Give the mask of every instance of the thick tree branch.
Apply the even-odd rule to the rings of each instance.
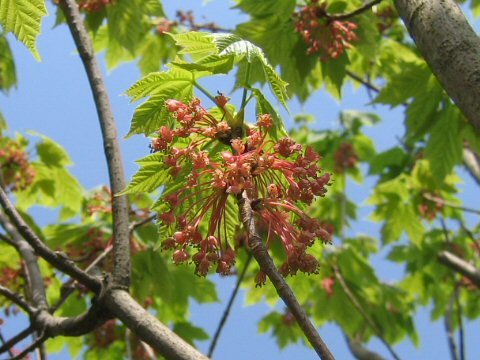
[[[480,131],[480,78],[480,39],[469,24],[457,3],[453,0],[395,0],[395,5],[409,32],[422,55],[443,87],[477,131]]]
[[[450,252],[446,251],[443,251],[438,254],[438,259],[442,264],[463,275],[467,277],[471,281],[478,287],[480,288],[480,271],[476,267],[459,257]]]
[[[85,28],[75,0],[60,0],[59,4],[64,14],[86,71],[96,106],[100,124],[109,174],[110,184],[113,194],[119,193],[126,185],[120,147],[117,137],[117,131],[106,87],[88,34]],[[113,196],[113,222],[114,254],[113,285],[120,288],[128,289],[130,284],[130,265],[131,267],[129,232],[129,208],[127,196]]]
[[[199,352],[164,325],[155,317],[140,306],[127,292],[113,288],[106,296],[105,301],[107,308],[132,331],[135,335],[158,351],[165,358],[171,360],[205,360],[209,359]]]
[[[306,337],[321,359],[325,359],[330,360],[334,358],[327,346],[323,341],[296,298],[294,294],[276,267],[257,231],[250,200],[244,190],[241,200],[239,198],[239,206],[241,214],[241,218],[248,235],[249,246],[253,256],[260,266],[261,270],[266,274],[274,286],[277,292],[294,316],[298,324]]]
[[[36,254],[48,262],[56,268],[75,279],[96,293],[100,292],[101,286],[101,282],[96,278],[89,275],[77,267],[76,267],[74,263],[64,255],[53,251],[47,247],[21,217],[9,199],[2,187],[0,185],[0,204],[4,209],[9,218],[11,223],[25,240],[34,250]]]

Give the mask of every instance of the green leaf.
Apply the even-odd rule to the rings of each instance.
[[[441,184],[447,175],[452,171],[454,166],[462,161],[463,147],[463,138],[460,127],[462,119],[458,109],[453,106],[449,106],[437,115],[437,121],[432,129],[430,138],[425,149],[425,158],[429,160],[433,176],[437,180],[437,184]]]
[[[46,136],[30,131],[29,134],[40,137],[42,141],[36,145],[37,154],[42,162],[49,166],[62,167],[72,165],[72,163],[68,155],[64,149],[58,144],[51,139]]]
[[[166,184],[170,179],[169,170],[165,165],[163,160],[165,155],[161,153],[155,153],[136,161],[141,167],[133,177],[131,181],[126,188],[116,195],[118,196],[132,193],[143,192],[151,192]]]
[[[225,55],[232,54],[239,57],[239,61],[244,58],[253,66],[259,65],[263,70],[272,91],[281,104],[287,108],[286,102],[287,98],[287,93],[286,88],[288,84],[280,78],[280,77],[269,63],[264,54],[262,49],[250,42],[242,39],[236,35],[230,34],[213,34],[214,38],[214,42],[217,46],[220,55]],[[257,62],[253,60],[260,60]]]
[[[131,101],[136,101],[144,97],[151,96],[153,95],[175,97],[174,94],[189,93],[193,93],[193,86],[195,78],[194,74],[185,70],[177,68],[173,68],[167,72],[160,72],[152,73],[139,80],[126,91],[126,94],[131,97]]]
[[[135,50],[141,39],[149,29],[144,24],[143,19],[144,11],[142,1],[134,0],[116,0],[114,3],[107,7],[107,19],[109,39],[118,42],[120,45],[133,52]]]
[[[378,174],[382,174],[386,171],[391,167],[397,167],[401,168],[406,156],[405,152],[400,147],[396,147],[378,154],[369,160],[370,165],[369,174],[372,175]]]
[[[194,62],[211,55],[218,54],[218,50],[216,45],[214,43],[214,39],[210,33],[198,32],[192,31],[187,33],[175,34],[168,33],[174,40],[177,46],[183,48],[178,52],[181,54],[189,54]]]
[[[362,126],[372,126],[380,121],[380,117],[376,114],[359,111],[353,110],[345,110],[340,113],[340,122],[345,129],[352,132],[353,134],[357,134]]]
[[[269,131],[269,135],[275,140],[289,136],[286,130],[283,122],[280,118],[277,112],[267,99],[265,97],[259,89],[252,88],[252,93],[256,99],[257,103],[256,111],[257,115],[266,114],[270,114],[273,119],[273,126]]]
[[[194,326],[194,325],[188,322],[176,322],[173,327],[173,331],[179,335],[179,336],[190,344],[194,345],[194,340],[209,340],[209,335],[202,328]]]
[[[426,84],[428,84],[431,76],[431,71],[425,63],[411,62],[404,62],[399,65],[400,71],[392,76],[385,87],[380,92],[373,102],[392,105],[394,107],[406,103],[408,99],[416,97],[427,92]]]
[[[40,34],[41,26],[41,20],[43,16],[47,15],[47,11],[44,0],[0,0],[0,22],[5,32],[12,32],[19,41],[20,41],[29,49],[36,60],[40,61],[40,56],[36,47],[36,37]]]
[[[155,95],[136,108],[134,113],[129,132],[125,137],[129,137],[135,134],[139,134],[143,133],[147,136],[158,130],[163,123],[168,123],[169,115],[165,107],[165,101],[170,98],[174,98],[175,90],[171,90],[172,96],[167,96],[166,92],[161,95]]]
[[[341,97],[341,91],[346,75],[346,68],[349,63],[349,59],[347,53],[343,52],[339,57],[335,59],[331,59],[321,63],[322,72],[326,88],[327,91],[333,96],[338,99]]]
[[[226,74],[232,70],[235,60],[234,56],[229,55],[225,56],[221,56],[214,54],[208,56],[204,58],[195,63],[189,63],[178,60],[171,63],[175,66],[189,71],[195,70],[200,71],[207,71],[213,74]]]
[[[0,89],[6,92],[11,88],[16,85],[17,82],[15,66],[12,53],[7,40],[4,36],[0,36]]]
[[[295,9],[295,2],[290,0],[264,0],[260,1],[256,0],[242,0],[236,2],[238,3],[234,8],[240,9],[245,13],[249,14],[255,18],[267,18],[273,15],[279,15],[287,17],[291,16]]]

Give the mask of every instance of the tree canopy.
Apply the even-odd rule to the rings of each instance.
[[[318,330],[333,323],[344,337],[351,357],[358,359],[411,358],[396,346],[406,341],[418,348],[429,329],[418,325],[419,314],[428,314],[431,322],[444,321],[445,358],[464,359],[479,353],[467,340],[468,324],[480,316],[478,301],[480,277],[479,209],[473,199],[480,183],[479,40],[464,14],[475,19],[480,13],[480,1],[388,0],[233,0],[228,14],[212,12],[206,19],[176,2],[156,0],[53,0],[0,0],[0,89],[7,104],[12,88],[21,93],[12,41],[20,41],[38,62],[44,56],[36,44],[45,16],[55,17],[55,27],[41,36],[68,28],[89,85],[98,121],[103,150],[107,175],[105,184],[88,190],[74,175],[70,154],[56,140],[34,130],[16,134],[15,118],[0,116],[0,300],[5,324],[26,318],[30,324],[12,334],[0,328],[0,353],[19,360],[33,352],[40,360],[63,349],[73,358],[100,359],[202,359],[215,357],[215,346],[223,341],[222,330],[240,288],[248,304],[267,303],[271,310],[257,322],[258,333],[270,333],[279,349],[301,343],[323,359],[333,359],[339,352]],[[118,133],[115,106],[105,81],[104,65],[114,76],[120,64],[135,64],[139,75],[123,92],[134,108],[128,132]],[[194,301],[200,310],[219,300],[219,288],[226,277],[234,278],[235,285],[212,333],[190,320]],[[121,157],[127,145],[135,141],[142,146],[133,172]],[[325,104],[334,100],[339,111],[334,120],[325,118]],[[356,95],[368,99],[366,105],[347,101]],[[389,110],[402,118],[402,125],[392,123]],[[67,134],[73,127],[66,118],[61,131]],[[392,280],[387,271],[393,267],[399,276]],[[37,210],[51,213],[47,222]],[[345,103],[358,105],[358,109],[346,109]],[[215,2],[206,2],[205,9],[215,8]]]

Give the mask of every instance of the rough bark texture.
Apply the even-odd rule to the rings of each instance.
[[[422,55],[448,94],[479,133],[480,131],[480,39],[469,24],[458,5],[452,0],[395,0],[395,5],[409,32]]]
[[[79,12],[77,3],[73,0],[61,0],[59,4],[63,11],[86,71],[95,103],[101,129],[108,169],[111,189],[114,194],[118,193],[126,187],[123,165],[119,143],[117,137],[117,130],[106,87],[88,34],[84,26]],[[130,284],[130,251],[129,228],[129,206],[126,196],[114,196],[112,200],[113,204],[114,259],[113,282],[119,288],[128,289]]]
[[[105,300],[106,305],[113,314],[120,320],[136,335],[143,341],[151,346],[167,359],[172,360],[205,360],[209,359],[199,352],[164,325],[156,318],[140,306],[127,292],[120,290],[113,290],[107,294]]]

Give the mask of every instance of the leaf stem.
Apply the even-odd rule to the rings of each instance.
[[[195,81],[193,82],[194,86],[206,96],[215,104],[217,104],[217,103],[214,96],[209,93],[208,90],[207,90],[197,82]]]
[[[244,109],[247,103],[247,91],[248,91],[247,87],[249,83],[250,74],[251,70],[251,63],[247,61],[247,65],[245,77],[245,83],[242,96],[242,100],[241,104],[240,111]]]

